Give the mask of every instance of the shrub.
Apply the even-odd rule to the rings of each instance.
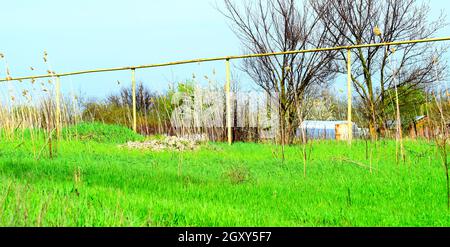
[[[250,172],[248,168],[243,166],[232,166],[225,174],[225,175],[229,180],[232,184],[240,184],[245,182],[249,180],[250,176]]]
[[[85,105],[85,109],[82,114],[82,118],[87,121],[97,122],[101,122],[109,124],[114,124],[123,125],[131,127],[132,119],[132,109],[124,106],[109,105],[107,104],[91,102]]]

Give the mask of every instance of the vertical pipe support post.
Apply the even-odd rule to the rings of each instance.
[[[58,75],[56,78],[55,98],[56,110],[55,118],[56,128],[56,135],[58,140],[60,139],[61,129],[61,101],[60,82],[60,78]]]
[[[347,88],[348,108],[347,118],[348,126],[348,143],[350,144],[352,143],[353,135],[352,113],[352,89],[351,84],[352,86],[351,67],[351,49],[347,49]]]
[[[231,99],[230,90],[231,86],[230,77],[230,63],[229,59],[226,59],[226,83],[225,87],[226,93],[226,114],[227,130],[228,144],[231,145],[232,143],[232,129],[231,124],[232,126],[231,115]]]
[[[136,108],[136,89],[135,72],[135,68],[131,69],[132,83],[132,98],[133,116],[133,131],[136,132],[137,132],[137,125]]]

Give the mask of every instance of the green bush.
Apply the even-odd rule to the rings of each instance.
[[[64,137],[72,138],[76,138],[80,140],[86,140],[99,142],[106,143],[124,143],[128,141],[136,141],[143,140],[144,137],[134,132],[130,129],[126,127],[120,125],[106,124],[95,122],[89,123],[85,122],[66,128],[64,128],[62,132]]]

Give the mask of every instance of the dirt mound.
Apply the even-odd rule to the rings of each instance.
[[[175,151],[181,151],[194,150],[198,148],[201,144],[206,142],[208,140],[203,136],[200,135],[196,136],[179,137],[175,136],[164,136],[157,139],[153,139],[147,140],[140,142],[131,142],[133,141],[128,142],[124,145],[120,145],[123,147],[133,149],[140,149],[158,151],[170,150]]]

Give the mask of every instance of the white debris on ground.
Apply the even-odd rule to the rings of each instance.
[[[161,138],[156,139],[152,139],[140,142],[127,142],[127,144],[120,146],[123,147],[133,149],[139,149],[157,151],[162,151],[166,150],[179,151],[195,150],[203,143],[208,141],[207,136],[203,135],[191,135],[183,137],[171,136],[164,136]]]

